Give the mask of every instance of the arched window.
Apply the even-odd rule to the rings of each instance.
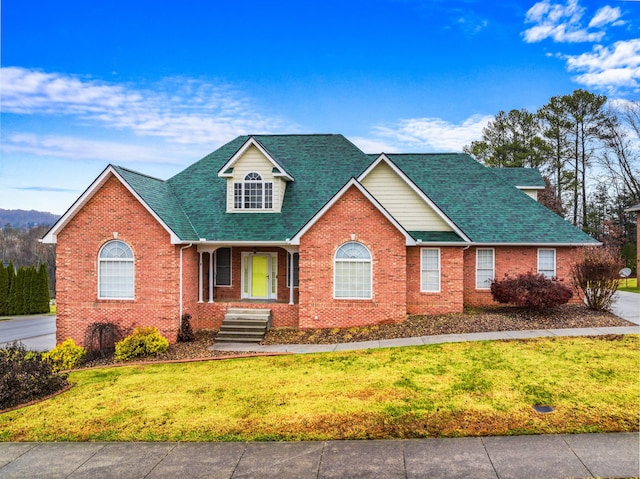
[[[262,176],[254,171],[246,175],[243,182],[234,184],[234,208],[239,209],[273,209],[273,183],[263,181]]]
[[[132,250],[127,244],[119,240],[107,242],[101,249],[98,256],[98,299],[134,299],[134,259]]]
[[[342,245],[336,252],[334,262],[334,297],[346,299],[372,299],[372,260],[370,252],[363,244],[356,242],[349,242]]]

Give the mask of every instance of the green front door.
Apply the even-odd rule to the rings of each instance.
[[[251,296],[255,298],[267,298],[268,296],[269,277],[268,260],[268,256],[264,255],[251,255]]]

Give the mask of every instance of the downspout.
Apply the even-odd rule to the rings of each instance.
[[[179,302],[179,326],[180,332],[182,327],[183,307],[183,250],[190,248],[193,244],[192,242],[186,246],[180,248],[180,255],[179,276],[180,274],[179,281],[179,295],[180,293]]]

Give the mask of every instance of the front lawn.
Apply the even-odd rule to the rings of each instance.
[[[619,284],[618,289],[620,291],[625,291],[637,293],[640,293],[640,289],[638,286],[637,278],[627,278],[619,280]]]
[[[639,336],[606,336],[590,338],[561,338],[445,344],[351,352],[238,359],[176,364],[135,365],[76,371],[68,379],[77,386],[47,401],[0,415],[0,441],[200,441],[311,440],[592,432],[596,431],[638,431],[640,355]],[[556,410],[548,415],[535,412],[533,405],[552,405]]]

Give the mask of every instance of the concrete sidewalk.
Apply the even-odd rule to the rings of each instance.
[[[228,351],[270,353],[284,352],[289,353],[312,353],[357,350],[378,348],[425,345],[452,342],[521,339],[527,339],[541,337],[579,336],[593,336],[613,334],[640,334],[640,326],[630,326],[626,327],[586,328],[551,329],[547,330],[500,331],[494,332],[440,335],[344,343],[334,344],[287,344],[263,345],[248,343],[216,343],[209,349],[223,351]]]
[[[639,435],[635,433],[526,436],[373,441],[219,443],[0,443],[0,477],[5,478],[222,478],[392,478],[520,478],[638,477],[639,473]]]

